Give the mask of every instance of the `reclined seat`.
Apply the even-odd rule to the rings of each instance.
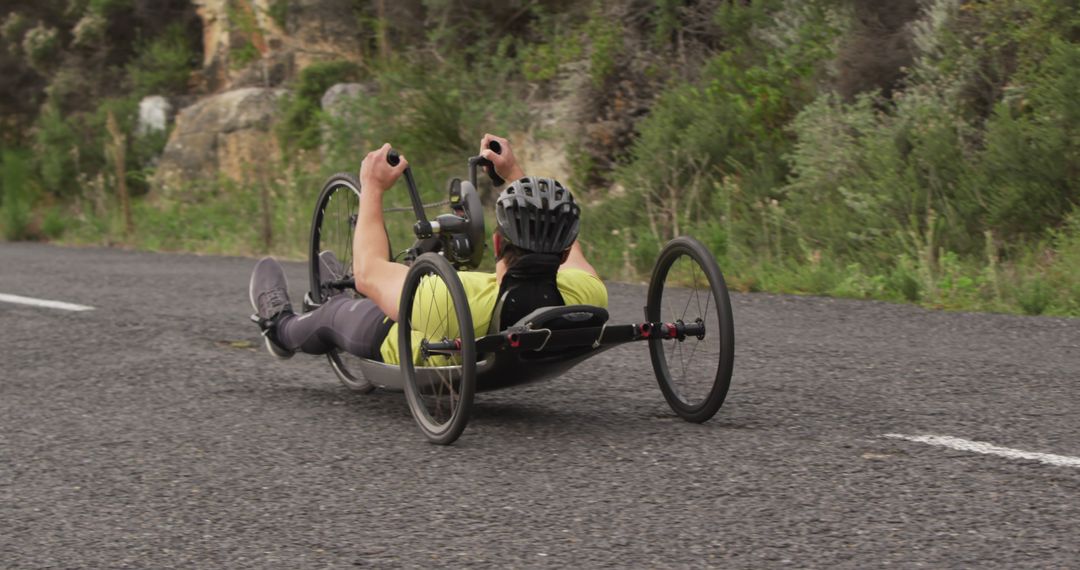
[[[566,305],[557,285],[557,273],[560,262],[559,256],[531,254],[522,257],[504,277],[498,294],[498,299],[487,334],[495,334],[511,327],[503,325],[510,322],[514,326],[526,326],[532,329],[544,329],[559,330],[576,327],[598,326],[608,321],[609,316],[604,308],[584,305]],[[537,307],[531,310],[526,307]]]
[[[560,260],[558,256],[531,254],[524,257],[504,276],[487,334],[495,334],[515,328],[559,330],[601,326],[609,320],[609,314],[604,308],[586,305],[566,305],[557,286],[557,273]],[[478,370],[478,389],[502,388],[560,374],[583,360],[596,349],[591,346],[530,351],[510,351],[480,356],[484,359]],[[520,310],[524,307],[534,307],[529,311]],[[509,327],[502,323],[512,323]]]

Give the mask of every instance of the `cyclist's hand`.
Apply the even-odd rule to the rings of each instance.
[[[523,171],[517,163],[512,149],[507,139],[490,134],[485,134],[481,142],[480,156],[490,161],[494,166],[497,174],[509,183],[517,180],[525,176]],[[495,141],[501,145],[501,154],[497,154],[488,147],[491,141]],[[486,172],[488,167],[484,167]]]
[[[359,175],[362,190],[381,192],[390,188],[398,179],[408,165],[408,161],[402,155],[397,166],[390,166],[387,161],[387,155],[391,148],[390,143],[385,143],[382,147],[367,154],[361,165]]]

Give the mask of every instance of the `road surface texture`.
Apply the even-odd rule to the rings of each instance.
[[[357,395],[338,384],[324,358],[300,355],[284,363],[267,356],[248,317],[247,281],[254,260],[0,243],[0,293],[94,306],[83,313],[0,301],[0,568],[700,567],[743,568],[806,567],[1063,568],[1080,566],[1080,467],[1067,462],[1080,456],[1080,321],[931,311],[893,304],[759,294],[733,295],[737,340],[734,380],[728,401],[712,422],[687,424],[670,413],[656,386],[644,345],[612,349],[552,382],[479,395],[471,423],[456,445],[439,448],[424,441],[400,393]],[[884,434],[945,436],[1065,457],[1057,464],[891,438]],[[618,322],[641,316],[644,286],[610,284],[612,316]],[[294,301],[306,290],[304,264],[287,263]]]

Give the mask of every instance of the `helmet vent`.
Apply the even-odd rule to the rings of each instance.
[[[509,243],[525,250],[537,253],[558,253],[571,246],[578,234],[579,227],[580,209],[575,203],[571,191],[554,179],[524,177],[505,187],[496,204],[496,216],[500,231]]]

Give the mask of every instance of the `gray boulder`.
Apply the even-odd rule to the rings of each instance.
[[[325,92],[320,101],[321,108],[331,116],[338,117],[345,114],[349,106],[349,102],[363,96],[369,96],[375,92],[375,86],[361,83],[340,83],[332,86]]]
[[[153,180],[153,189],[168,196],[194,182],[218,179],[222,177],[236,181],[262,179],[271,172],[281,153],[272,129],[280,99],[287,90],[250,87],[225,92],[204,98],[178,112],[175,125],[160,159]]]
[[[376,93],[377,88],[374,84],[356,83],[340,83],[332,86],[325,92],[320,101],[321,107],[329,119],[322,124],[322,144],[320,149],[321,157],[324,162],[350,167],[355,164],[357,153],[363,150],[367,142],[362,139],[362,131],[359,127],[363,122],[362,110],[355,104],[356,100]]]

